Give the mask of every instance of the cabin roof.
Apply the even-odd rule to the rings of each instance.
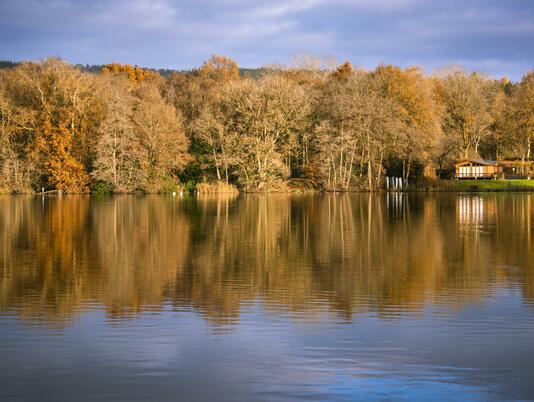
[[[469,162],[472,163],[485,166],[497,166],[497,162],[495,161],[486,160],[478,159],[464,159],[459,161],[455,164],[458,166]]]

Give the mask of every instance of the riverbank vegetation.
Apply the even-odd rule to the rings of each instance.
[[[332,67],[322,63],[310,62],[241,71],[233,60],[220,56],[214,56],[198,68],[187,72],[167,72],[163,75],[156,71],[128,65],[110,64],[98,69],[74,66],[57,59],[48,59],[40,62],[4,63],[0,74],[0,188],[5,192],[59,191],[64,192],[176,192],[198,188],[204,191],[283,191],[317,189],[344,191],[355,189],[375,190],[383,187],[385,175],[393,175],[415,183],[424,178],[447,177],[455,159],[471,156],[493,159],[509,158],[527,161],[532,159],[532,141],[534,137],[534,70],[517,83],[452,68],[425,75],[421,69],[381,65],[371,72],[355,68],[348,63]]]
[[[507,180],[502,179],[498,180],[448,180],[436,181],[431,184],[427,185],[426,190],[433,191],[467,192],[488,191],[534,191],[534,180],[521,180],[515,179]]]

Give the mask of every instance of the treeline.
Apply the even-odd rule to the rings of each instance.
[[[530,160],[534,135],[534,70],[516,84],[457,69],[444,70],[428,76],[419,69],[382,65],[372,71],[356,70],[348,62],[333,68],[309,64],[292,67],[275,66],[256,70],[240,70],[235,62],[223,56],[214,56],[199,68],[188,72],[173,72],[164,77],[156,71],[128,65],[106,64],[97,75],[57,59],[14,64],[0,71],[0,186],[4,192],[23,192],[47,190],[66,192],[106,191],[121,192],[168,192],[216,182],[217,189],[235,186],[248,191],[284,190],[291,188],[310,188],[330,190],[375,189],[382,188],[385,175],[400,176],[413,182],[446,174],[456,159],[464,157]]]

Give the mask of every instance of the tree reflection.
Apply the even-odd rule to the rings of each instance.
[[[238,320],[244,306],[259,303],[267,310],[309,320],[320,320],[326,315],[348,321],[363,313],[370,312],[386,318],[409,314],[421,314],[428,303],[458,306],[486,297],[499,288],[520,287],[526,301],[534,302],[534,264],[532,260],[532,198],[530,194],[435,195],[370,194],[350,195],[239,195],[234,194],[180,199],[162,196],[121,196],[99,199],[83,196],[45,197],[2,197],[0,203],[3,212],[0,216],[0,309],[25,318],[65,323],[91,306],[103,306],[110,319],[122,319],[147,310],[160,310],[167,304],[179,308],[193,308],[214,324],[223,325]]]

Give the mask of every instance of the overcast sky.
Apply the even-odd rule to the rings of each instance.
[[[420,65],[430,72],[436,67],[453,64],[484,72],[497,77],[506,76],[516,80],[534,66],[534,0],[0,0],[0,59],[15,60],[30,60],[56,55],[73,63],[100,64],[115,61],[157,68],[183,69],[198,66],[212,54],[223,54],[231,57],[244,67],[255,67],[275,62],[286,63],[296,54],[311,54],[351,61],[355,65],[372,68],[381,63],[391,63],[403,66]]]

